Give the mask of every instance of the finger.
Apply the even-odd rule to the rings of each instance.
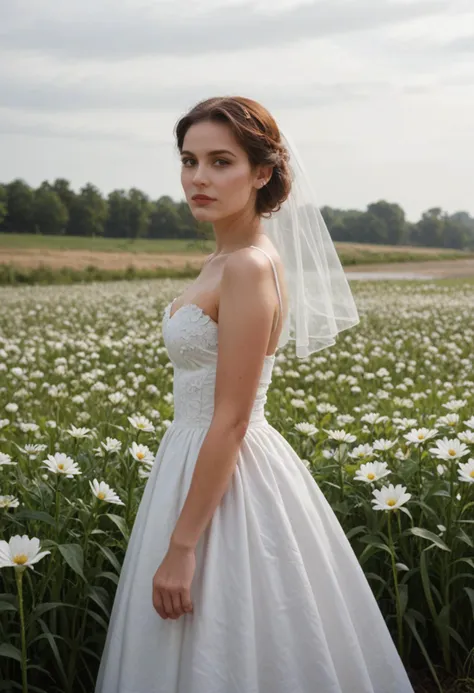
[[[153,605],[155,609],[162,619],[166,619],[168,618],[165,611],[161,595],[158,589],[154,587],[152,593],[152,597]]]
[[[181,596],[180,592],[175,592],[177,593],[171,593],[171,597],[174,615],[178,618],[179,616],[183,615],[184,612],[182,606],[181,600]]]
[[[175,616],[173,606],[172,600],[169,592],[165,591],[161,591],[161,594],[163,602],[165,612],[169,618],[175,619],[178,616]]]
[[[184,614],[185,613],[192,613],[193,611],[193,604],[190,595],[190,591],[188,590],[184,590],[181,594],[181,601]]]

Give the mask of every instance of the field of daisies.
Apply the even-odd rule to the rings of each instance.
[[[167,280],[45,287],[1,288],[0,296],[0,691],[63,693],[92,693],[120,570],[135,515],[163,433],[173,420],[172,369],[161,335],[162,307],[184,287],[184,283]],[[278,355],[266,408],[267,417],[296,450],[331,503],[356,552],[411,676],[423,671],[433,690],[445,691],[448,677],[458,691],[473,690],[474,668],[474,283],[353,283],[361,315],[360,326],[341,335],[336,346],[300,362],[290,347]]]

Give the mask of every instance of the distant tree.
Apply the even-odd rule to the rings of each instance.
[[[128,208],[128,229],[129,227],[130,238],[136,239],[147,235],[149,221],[152,207],[148,197],[142,192],[135,188],[131,188],[128,194],[129,207]]]
[[[419,246],[436,247],[443,247],[443,240],[445,221],[445,215],[441,208],[436,207],[428,210],[422,214],[422,218],[416,223],[412,229],[412,238],[414,243]]]
[[[33,207],[33,220],[35,228],[39,233],[55,235],[61,234],[65,231],[69,217],[68,210],[61,200],[60,196],[56,193],[48,183],[43,183],[35,193]]]
[[[367,213],[378,219],[383,223],[385,230],[381,236],[386,240],[372,241],[370,242],[381,242],[393,245],[397,245],[406,242],[407,234],[407,230],[404,210],[397,204],[388,202],[384,200],[379,201],[368,205]]]
[[[8,199],[6,186],[0,183],[0,229],[3,230],[3,223],[7,215],[7,199]]]
[[[68,212],[68,216],[70,215],[73,204],[76,197],[76,193],[70,188],[70,183],[65,179],[61,178],[57,178],[54,182],[51,187],[54,192],[58,195],[61,201],[66,208]]]
[[[79,194],[75,198],[72,205],[70,216],[69,230],[72,235],[83,236],[100,236],[104,234],[106,220],[108,211],[107,204],[96,187],[91,184],[87,184],[81,189]]]
[[[33,220],[34,190],[21,179],[17,179],[6,186],[7,196],[7,215],[5,220],[5,224],[8,231],[19,233],[30,233],[34,231]]]
[[[178,212],[177,207],[171,197],[167,196],[162,196],[156,202],[152,203],[149,224],[148,234],[150,238],[175,238],[179,237],[179,232],[181,224],[181,219]]]

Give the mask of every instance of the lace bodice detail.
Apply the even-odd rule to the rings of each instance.
[[[174,369],[173,393],[174,397],[174,422],[192,426],[205,426],[210,424],[213,415],[218,345],[218,324],[198,306],[192,303],[183,305],[171,314],[172,301],[164,309],[162,326],[164,342]],[[275,354],[265,356],[260,381],[251,416],[250,422],[265,421],[264,407],[266,402],[268,387],[271,380]]]

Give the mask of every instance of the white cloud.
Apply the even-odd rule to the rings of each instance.
[[[296,139],[313,175],[322,204],[361,208],[381,196],[400,203],[412,219],[429,206],[440,205],[451,211],[462,208],[474,212],[468,177],[468,163],[474,158],[471,124],[474,118],[474,53],[469,34],[474,15],[468,0],[313,0],[303,3],[290,0],[268,0],[256,4],[215,0],[157,2],[139,5],[136,0],[76,0],[58,5],[57,0],[18,0],[0,7],[0,160],[0,181],[19,176],[36,185],[46,178],[69,177],[76,189],[90,179],[106,193],[115,187],[139,186],[154,197],[166,194],[182,198],[173,139],[173,127],[178,118],[199,99],[222,94],[241,94],[261,101]]]

